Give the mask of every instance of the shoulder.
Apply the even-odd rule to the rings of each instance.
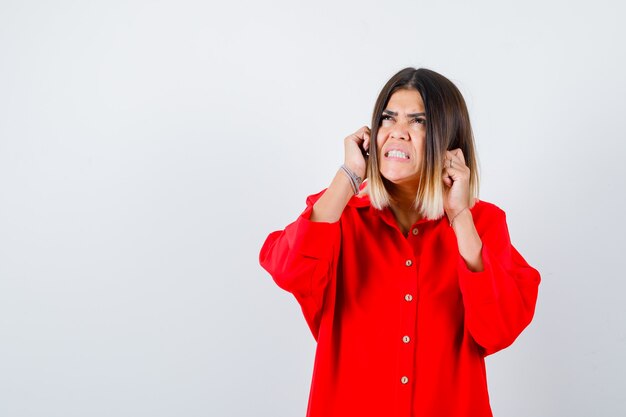
[[[482,216],[497,216],[505,214],[504,210],[494,203],[490,202],[484,200],[476,199],[474,206],[470,209],[473,215]]]
[[[477,230],[479,234],[483,231],[494,226],[496,224],[506,224],[506,214],[504,210],[494,203],[477,199],[476,203],[470,210]]]

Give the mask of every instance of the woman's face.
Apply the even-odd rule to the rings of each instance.
[[[422,161],[425,150],[426,128],[425,110],[422,98],[419,92],[413,89],[408,90],[402,89],[392,94],[385,109],[382,114],[382,119],[377,136],[377,146],[379,158],[379,169],[383,177],[395,184],[419,185],[419,175]]]

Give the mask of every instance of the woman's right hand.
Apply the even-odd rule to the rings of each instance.
[[[357,175],[365,179],[366,169],[366,160],[364,154],[364,150],[366,153],[369,149],[370,138],[371,132],[369,126],[363,126],[354,133],[346,137],[344,140],[345,155],[344,164]]]
[[[333,223],[339,220],[347,204],[354,194],[353,185],[350,180],[342,169],[338,169],[333,181],[314,205],[309,219],[313,222],[320,222]],[[355,174],[365,180],[366,168],[366,158],[363,154],[369,149],[370,137],[371,133],[368,126],[364,126],[344,139],[345,156],[344,157],[344,165]]]

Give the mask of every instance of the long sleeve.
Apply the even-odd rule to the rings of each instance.
[[[528,264],[518,251],[511,245],[505,213],[493,205],[494,211],[482,219],[482,224],[477,226],[483,245],[482,250],[483,272],[470,272],[460,255],[458,264],[459,280],[465,311],[465,323],[474,340],[484,349],[485,356],[496,352],[510,345],[531,321],[534,314],[540,280],[540,273]]]
[[[325,290],[336,269],[341,237],[339,221],[334,223],[314,222],[310,220],[314,202],[321,196],[322,192],[307,199],[307,207],[297,220],[287,226],[284,230],[272,232],[267,238],[260,252],[259,259],[261,266],[269,272],[278,286],[294,295],[301,307],[306,320],[315,338],[317,339]]]

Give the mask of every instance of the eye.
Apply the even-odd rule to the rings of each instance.
[[[381,117],[380,121],[379,126],[386,125],[384,126],[388,126],[394,121],[393,116],[386,114],[382,114]]]
[[[415,118],[414,121],[419,124],[424,124],[426,123],[426,119],[425,118],[417,117],[419,118]]]

